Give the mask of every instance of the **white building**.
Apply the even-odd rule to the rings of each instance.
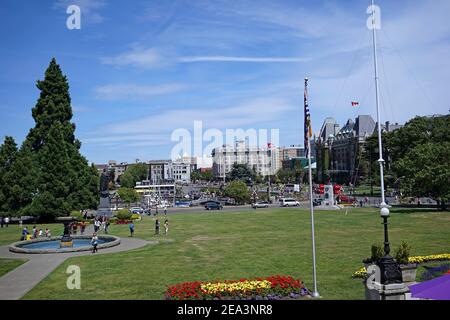
[[[176,182],[190,183],[191,167],[191,162],[175,161],[176,162],[172,162],[173,178]]]
[[[251,146],[247,145],[244,141],[237,141],[234,146],[225,145],[221,147],[213,149],[212,153],[213,163],[213,173],[215,177],[224,177],[227,173],[231,172],[233,164],[246,164],[251,170],[255,169],[256,173],[262,176],[275,175],[280,168],[279,153],[279,149],[269,143],[265,146],[261,147]]]

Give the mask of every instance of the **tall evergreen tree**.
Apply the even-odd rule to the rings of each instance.
[[[11,137],[6,135],[4,142],[0,147],[0,211],[4,212],[8,212],[9,210],[7,202],[10,196],[11,192],[11,185],[5,183],[4,178],[6,174],[10,169],[16,157],[18,151],[16,141]]]
[[[87,161],[80,153],[81,142],[75,138],[75,124],[71,122],[73,116],[67,78],[63,74],[60,67],[53,57],[46,71],[44,80],[37,82],[37,87],[41,92],[36,105],[32,110],[32,115],[35,122],[35,127],[31,129],[24,143],[24,155],[30,150],[31,158],[20,161],[32,160],[34,170],[25,170],[22,164],[18,163],[15,174],[19,181],[33,182],[31,195],[32,202],[24,195],[23,201],[28,201],[25,208],[21,209],[22,213],[31,214],[46,219],[50,219],[55,216],[68,214],[72,210],[96,207],[98,198],[98,175],[89,166]]]
[[[36,192],[37,184],[36,185],[37,172],[37,168],[34,162],[34,157],[32,153],[31,146],[26,140],[22,145],[9,169],[3,177],[3,181],[4,185],[8,186],[9,194],[6,199],[6,212],[13,214],[17,214],[22,213],[22,210],[31,203],[33,196]]]

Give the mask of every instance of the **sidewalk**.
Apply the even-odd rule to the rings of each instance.
[[[0,258],[17,259],[28,259],[28,261],[0,278],[0,300],[17,300],[21,298],[54,270],[68,258],[77,256],[88,255],[94,256],[90,251],[69,253],[49,254],[22,254],[10,252],[7,245],[0,247]],[[136,238],[121,238],[121,243],[117,246],[100,250],[94,255],[121,252],[132,250],[143,247],[147,245],[154,245],[160,243],[157,241],[148,241]],[[94,231],[87,228],[85,234]]]

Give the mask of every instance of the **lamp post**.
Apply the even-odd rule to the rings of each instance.
[[[384,256],[378,260],[377,264],[380,269],[381,279],[380,277],[381,284],[387,284],[402,283],[402,273],[398,263],[389,255],[390,251],[390,246],[388,232],[388,226],[389,210],[386,206],[382,206],[380,212],[381,217],[383,218],[384,232]]]

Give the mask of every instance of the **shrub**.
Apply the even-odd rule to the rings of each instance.
[[[70,216],[73,217],[77,218],[77,220],[83,220],[83,217],[80,211],[76,210],[70,212]]]
[[[142,217],[138,214],[132,214],[131,217],[132,220],[138,220]]]
[[[396,251],[395,254],[395,258],[399,264],[407,264],[409,263],[409,259],[411,247],[404,241],[403,240],[400,246]]]
[[[127,209],[122,209],[117,212],[117,218],[120,220],[128,220],[132,217],[132,213]]]
[[[370,263],[378,261],[379,259],[383,257],[384,254],[381,245],[377,244],[372,244],[371,249],[371,257],[362,261],[365,263]]]

